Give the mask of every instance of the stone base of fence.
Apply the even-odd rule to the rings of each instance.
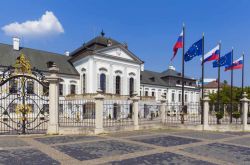
[[[77,135],[81,134],[86,135],[95,135],[109,133],[115,132],[130,131],[140,130],[153,129],[166,129],[166,126],[162,124],[143,124],[145,125],[141,125],[134,127],[136,126],[131,125],[125,126],[121,126],[107,127],[101,130],[100,131],[93,128],[77,127],[59,127],[59,129],[58,131],[60,135],[68,135],[73,134]]]
[[[205,127],[202,126],[204,125],[183,125],[179,124],[181,125],[165,125],[164,128],[167,129],[181,129],[186,130],[203,131],[210,131],[227,132],[249,132],[250,130],[250,126],[248,126],[244,129],[243,125],[235,125],[231,124],[225,125],[209,125]]]
[[[107,127],[101,130],[100,131],[93,128],[79,127],[59,127],[58,132],[58,133],[62,135],[77,134],[92,135],[96,135],[106,133],[118,132],[127,131],[143,130],[150,129],[174,129],[200,131],[209,131],[228,132],[249,132],[250,130],[250,126],[248,126],[244,128],[243,125],[237,124],[217,125],[209,125],[205,127],[202,125],[191,125],[179,124],[175,125],[161,124],[142,124],[144,125],[140,125],[137,127],[132,126],[134,125],[122,126]]]
[[[59,131],[58,131],[60,135],[70,135],[75,134],[80,135],[78,134],[88,135],[92,135],[101,134],[94,131],[96,130],[88,128],[89,129],[87,129],[83,127],[59,127]]]

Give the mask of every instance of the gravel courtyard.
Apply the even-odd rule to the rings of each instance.
[[[171,130],[147,130],[143,131],[125,132],[92,136],[77,135],[67,136],[48,136],[42,135],[38,136],[4,136],[0,137],[0,164],[11,165],[15,164],[20,165],[34,164],[38,165],[51,164],[59,164],[72,165],[83,164],[88,165],[95,164],[120,165],[118,164],[131,165],[147,165],[152,164],[157,165],[164,164],[176,164],[185,165],[192,164],[199,165],[204,164],[206,165],[219,164],[223,165],[228,164],[235,164],[239,165],[250,164],[250,133],[234,132],[227,132],[223,133],[213,132],[206,132]]]

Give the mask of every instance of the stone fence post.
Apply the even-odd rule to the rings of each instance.
[[[98,90],[97,93],[98,94],[94,97],[95,101],[95,132],[94,130],[95,134],[99,134],[103,132],[103,120],[104,104],[104,95],[103,95],[101,90]]]
[[[48,125],[47,134],[58,134],[59,132],[59,122],[58,118],[59,118],[58,114],[59,100],[59,89],[58,91],[59,85],[59,78],[58,76],[59,68],[56,67],[56,64],[53,64],[49,69],[50,75],[46,77],[49,83],[49,120]]]
[[[207,91],[204,92],[203,105],[203,115],[202,113],[203,117],[203,130],[207,130],[209,126],[208,120],[209,118],[209,103],[210,99],[209,99]]]
[[[248,107],[249,99],[247,97],[246,91],[245,93],[244,91],[243,98],[240,100],[242,104],[242,113],[243,113],[242,117],[243,131],[246,131],[247,129],[248,112]]]
[[[166,116],[166,110],[167,102],[166,98],[162,97],[161,101],[160,99],[161,103],[160,107],[161,117],[161,122],[163,125],[166,121],[165,122]]]
[[[138,98],[137,93],[134,93],[132,98],[131,99],[133,102],[133,107],[132,105],[133,109],[133,116],[132,114],[134,126],[134,130],[138,130],[139,128],[139,118],[138,120],[139,112],[139,96]]]

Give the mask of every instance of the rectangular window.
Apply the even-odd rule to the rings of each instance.
[[[27,94],[34,94],[34,82],[32,81],[28,81],[27,84]]]
[[[175,102],[175,93],[172,93],[172,99],[171,97],[172,102]]]
[[[42,86],[43,88],[43,94],[44,96],[48,96],[49,94],[49,90],[48,86],[49,88],[49,83],[44,84],[48,87]]]
[[[179,94],[178,101],[181,102],[182,98],[180,92]]]
[[[49,114],[49,104],[43,104],[43,112]]]
[[[17,104],[11,103],[9,107],[9,112],[11,113],[15,113],[16,111]]]
[[[63,104],[59,104],[59,114],[63,114]]]
[[[16,94],[17,92],[17,81],[14,79],[13,79],[9,81],[9,92],[12,94]]]
[[[155,92],[152,92],[152,96],[154,97],[155,96]]]
[[[185,94],[185,102],[188,102],[187,94]]]
[[[70,85],[70,94],[76,94],[76,85],[72,85],[74,84]]]
[[[145,91],[145,96],[148,96],[148,91]]]
[[[59,84],[59,95],[62,96],[63,96],[63,84]]]
[[[86,76],[87,75],[83,74],[82,79],[82,86],[83,90],[82,88],[83,92],[84,94],[86,91],[85,87],[86,89]]]

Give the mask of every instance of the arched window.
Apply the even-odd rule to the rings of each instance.
[[[121,94],[121,84],[120,86],[121,82],[121,77],[120,76],[116,76],[115,82],[116,82],[115,86],[116,84],[116,94]]]
[[[106,76],[103,72],[100,76],[100,88],[103,92],[104,94],[106,91]]]
[[[132,76],[129,80],[129,92],[130,96],[132,96],[134,91],[134,79]]]
[[[70,94],[74,95],[75,93],[76,95],[76,85],[75,84],[71,84],[70,87]]]
[[[86,91],[86,75],[87,74],[83,73],[82,78],[82,92],[85,93]]]

